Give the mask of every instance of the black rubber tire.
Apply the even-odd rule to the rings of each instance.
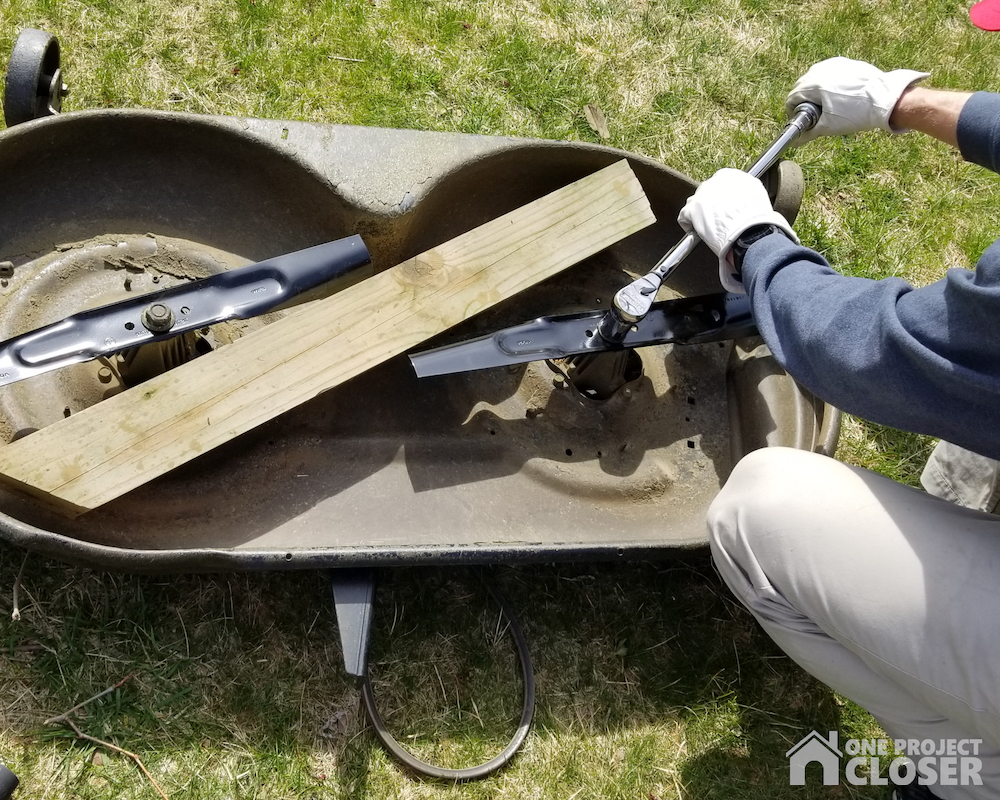
[[[19,780],[13,772],[4,766],[0,765],[0,800],[9,800],[12,794],[19,784]]]
[[[26,27],[19,35],[11,55],[5,80],[4,103],[4,118],[8,127],[50,115],[60,110],[62,98],[61,94],[60,49],[58,39],[47,32]],[[56,81],[58,86],[52,87]]]

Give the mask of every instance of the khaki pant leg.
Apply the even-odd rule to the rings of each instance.
[[[922,486],[933,495],[970,508],[996,513],[1000,504],[1000,463],[987,457],[977,454],[945,441],[939,441],[926,464],[921,477]]]
[[[780,647],[810,673],[871,712],[891,737],[913,739],[981,739],[983,787],[932,787],[945,800],[1000,798],[1000,518],[949,503],[875,474],[813,453],[783,448],[765,448],[743,458],[709,511],[710,540],[715,561],[723,578]]]

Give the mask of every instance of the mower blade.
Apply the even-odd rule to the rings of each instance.
[[[0,387],[69,365],[80,363],[232,319],[247,319],[290,304],[315,288],[371,263],[368,252],[360,236],[352,236],[228,271],[203,279],[139,296],[72,315],[60,321],[0,343]]]
[[[654,304],[644,319],[630,331],[621,344],[609,343],[598,334],[597,327],[606,312],[602,310],[556,316],[546,316],[481,337],[411,355],[410,359],[418,378],[544,360],[565,358],[569,356],[672,343],[693,344],[738,338],[758,334],[750,313],[749,299],[744,295],[718,293],[708,295],[664,301]]]

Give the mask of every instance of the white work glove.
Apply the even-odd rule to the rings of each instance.
[[[759,179],[739,170],[726,168],[721,170],[701,184],[679,213],[678,222],[685,231],[694,231],[719,258],[720,279],[726,291],[741,293],[745,291],[733,265],[727,258],[733,245],[744,231],[759,224],[772,224],[786,232],[792,240],[798,243],[798,238],[785,218],[773,209],[765,188]]]
[[[813,128],[797,137],[796,146],[821,136],[836,136],[881,129],[894,133],[905,132],[890,127],[889,118],[904,91],[914,83],[927,78],[930,74],[903,69],[884,72],[870,64],[842,57],[835,57],[815,64],[799,79],[786,99],[786,113],[791,117],[796,106],[805,101],[820,105],[822,112],[819,121]]]

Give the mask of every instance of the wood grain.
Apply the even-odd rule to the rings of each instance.
[[[93,509],[371,368],[552,275],[596,253],[655,221],[644,193],[626,161],[621,161],[334,295],[303,308],[216,351],[174,369],[0,449],[0,480],[50,501],[71,515]]]

